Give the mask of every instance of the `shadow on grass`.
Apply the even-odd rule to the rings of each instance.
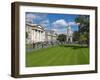
[[[69,44],[71,45],[60,45],[60,47],[64,47],[68,48],[69,47],[73,49],[77,49],[86,48],[90,48],[86,45],[75,45]]]

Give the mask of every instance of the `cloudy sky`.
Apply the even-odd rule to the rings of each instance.
[[[34,24],[38,24],[45,28],[47,30],[53,30],[60,34],[62,33],[66,33],[67,26],[70,25],[73,31],[77,31],[78,30],[78,26],[75,22],[75,18],[80,15],[63,14],[58,14],[44,13],[40,13],[26,12],[26,22],[30,22]]]

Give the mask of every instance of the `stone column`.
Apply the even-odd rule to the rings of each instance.
[[[41,30],[40,32],[40,42],[41,40]]]
[[[37,42],[37,30],[35,30],[35,42]]]
[[[39,38],[41,43],[41,30],[40,32],[40,37]]]

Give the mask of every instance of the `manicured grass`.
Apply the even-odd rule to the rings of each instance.
[[[65,65],[78,65],[85,64],[89,64],[89,48],[84,46],[83,47],[79,45],[58,45],[60,46],[56,46],[42,49],[36,51],[28,52],[26,54],[26,67],[30,67],[43,66],[56,66],[60,65],[58,66]]]

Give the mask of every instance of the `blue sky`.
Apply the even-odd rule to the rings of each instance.
[[[72,29],[73,32],[78,30],[78,26],[76,22],[75,24],[75,18],[80,15],[66,14],[59,14],[45,13],[40,13],[26,12],[26,22],[32,22],[30,23],[41,25],[43,27],[45,28],[43,29],[49,30],[53,30],[60,34],[62,33],[66,33],[66,26],[70,25]]]

